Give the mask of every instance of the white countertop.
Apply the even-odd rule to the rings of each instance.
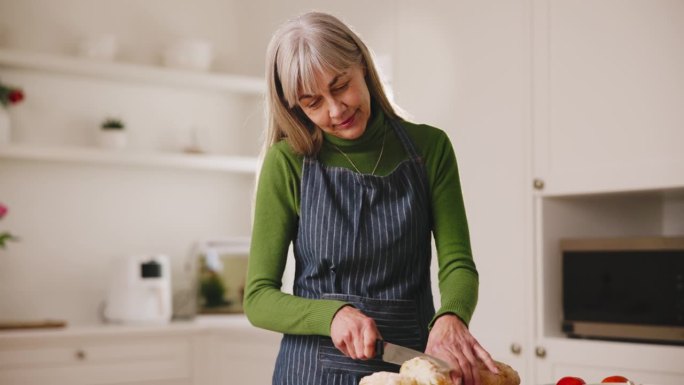
[[[0,330],[0,341],[7,341],[16,339],[39,338],[43,339],[52,338],[98,336],[122,334],[148,335],[171,334],[183,334],[205,332],[237,331],[245,332],[252,331],[259,333],[263,331],[252,326],[243,314],[237,315],[204,315],[196,317],[192,320],[175,320],[167,324],[103,324],[81,325],[70,325],[64,328]]]

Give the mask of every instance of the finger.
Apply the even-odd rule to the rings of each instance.
[[[477,362],[477,360],[474,354],[470,345],[465,345],[461,348],[463,353],[468,362],[469,371],[472,375],[473,385],[480,385],[480,379]]]
[[[339,350],[346,356],[349,356],[349,353],[346,345],[344,341],[340,341],[340,342],[334,344],[337,348]]]
[[[474,385],[480,385],[481,383],[481,379],[477,364],[473,364],[472,366],[471,364],[471,369],[473,376],[473,381]]]
[[[473,382],[472,368],[468,360],[460,349],[454,348],[452,352],[458,362],[461,369],[463,381],[463,385],[474,385]]]
[[[488,369],[495,374],[499,374],[499,370],[490,354],[477,342],[474,346],[474,350],[476,354],[483,362]]]
[[[355,359],[364,359],[364,341],[363,330],[355,330],[351,337],[350,346],[350,350],[354,350],[353,357]]]
[[[358,339],[359,341],[358,335],[353,334],[352,333],[347,341],[346,340],[348,350],[352,359],[358,359]]]
[[[375,357],[376,352],[375,351],[375,343],[377,339],[378,341],[378,336],[374,329],[370,328],[364,329],[363,337],[364,349],[363,353],[364,355],[364,359],[369,359]]]
[[[450,376],[452,381],[454,385],[461,385],[462,383],[462,372],[457,362],[455,363],[449,363],[452,368],[450,372]]]

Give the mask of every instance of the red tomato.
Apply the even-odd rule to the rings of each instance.
[[[618,376],[617,375],[613,376],[610,376],[605,378],[600,382],[603,383],[627,383],[628,381],[628,379],[622,376]]]
[[[578,377],[573,377],[567,376],[569,377],[564,377],[559,380],[556,384],[557,385],[582,385],[586,384],[584,380]]]

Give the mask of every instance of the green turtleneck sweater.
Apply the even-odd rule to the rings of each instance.
[[[259,177],[244,306],[248,318],[254,326],[288,334],[329,336],[331,322],[336,312],[347,303],[333,300],[308,299],[286,294],[280,290],[289,246],[297,235],[300,207],[300,193],[303,157],[294,153],[287,141],[280,141],[267,151]],[[439,129],[426,125],[418,125],[403,121],[403,125],[425,162],[430,185],[433,234],[438,255],[441,308],[436,311],[435,319],[446,312],[456,314],[467,324],[470,320],[477,302],[478,274],[472,257],[467,223],[455,154],[447,135]],[[375,175],[387,175],[408,156],[396,134],[380,109],[374,108],[373,114],[363,135],[355,140],[346,140],[326,134],[318,159],[325,165],[354,169],[347,158],[330,144],[336,145],[348,155],[361,172],[369,174],[377,162],[385,132],[385,148]]]

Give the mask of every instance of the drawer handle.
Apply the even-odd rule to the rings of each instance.
[[[511,352],[515,355],[520,355],[522,351],[522,348],[520,344],[516,343],[512,343],[510,347]]]
[[[86,359],[86,353],[84,350],[80,349],[76,351],[75,356],[78,360],[82,360],[81,361]]]
[[[536,356],[543,359],[544,358],[546,357],[547,353],[545,348],[540,346],[538,346],[537,348],[536,346],[535,352]]]

